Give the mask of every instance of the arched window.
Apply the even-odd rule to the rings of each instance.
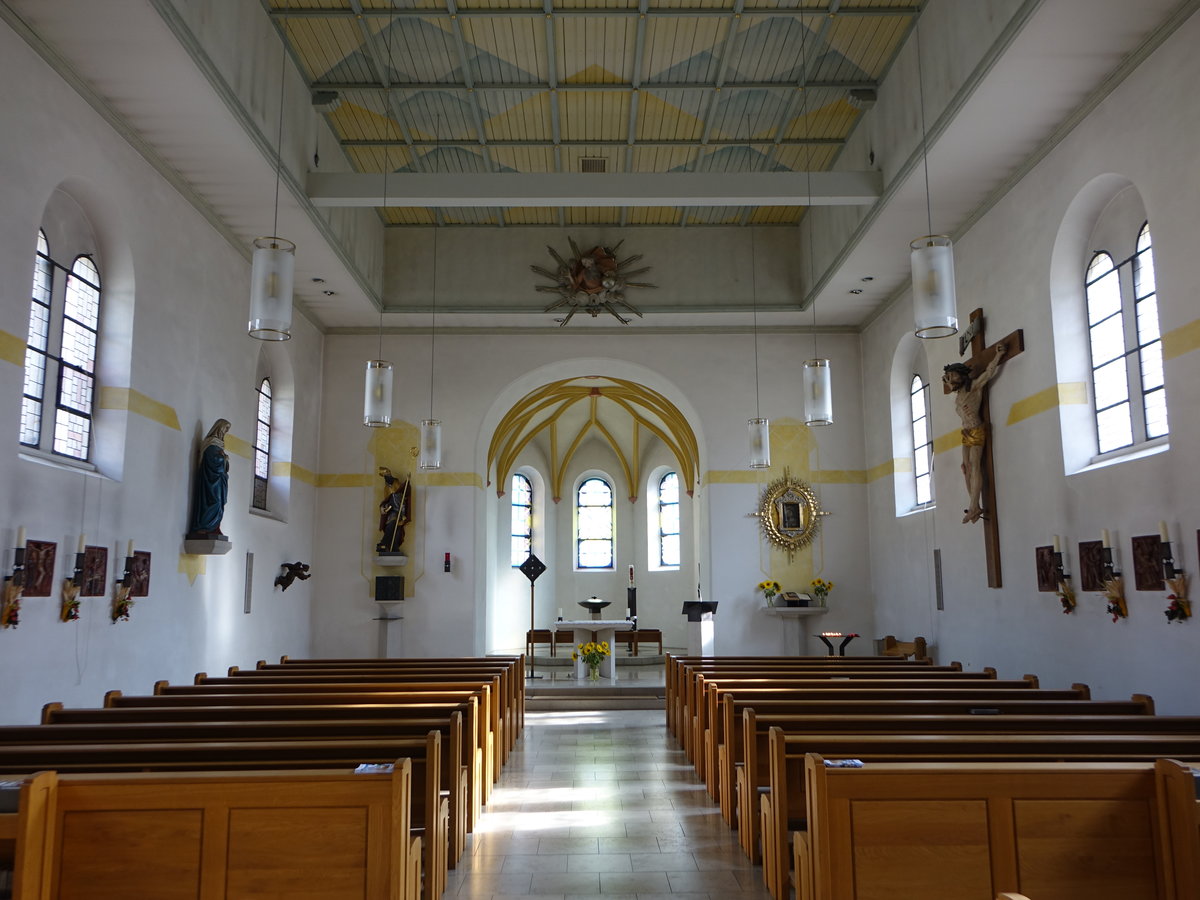
[[[929,504],[934,500],[932,494],[933,486],[932,477],[933,455],[932,439],[928,406],[928,385],[919,374],[912,377],[910,399],[913,446],[913,468],[916,502],[918,506]]]
[[[45,233],[40,229],[38,233],[25,365],[20,443],[30,446],[39,446],[43,414],[50,330],[53,269]]]
[[[657,493],[658,504],[656,553],[657,567],[665,569],[678,569],[680,562],[680,529],[679,484],[678,473],[668,471],[659,481]]]
[[[613,548],[614,526],[613,492],[611,486],[602,478],[592,477],[583,481],[578,489],[576,497],[576,566],[580,569],[612,569],[614,556]]]
[[[1148,440],[1169,434],[1165,389],[1161,335],[1159,324],[1155,271],[1149,222],[1143,224],[1137,239],[1136,251],[1133,260],[1133,291],[1139,353],[1145,434]]]
[[[1118,264],[1108,252],[1099,251],[1094,254],[1086,272],[1085,289],[1098,453],[1103,454],[1168,434],[1166,399],[1150,231],[1146,222],[1139,231],[1134,254]]]
[[[26,355],[20,443],[87,462],[92,448],[92,419],[96,394],[95,369],[101,295],[100,274],[95,262],[87,255],[77,256],[69,270],[51,258],[44,230],[38,233]],[[45,415],[48,385],[53,384],[54,417]]]
[[[529,478],[522,474],[516,472],[512,477],[510,486],[511,506],[511,567],[520,567],[532,552],[532,528],[533,490]]]
[[[271,446],[272,394],[270,379],[262,378],[257,389],[257,415],[254,451],[254,478],[252,498],[252,508],[266,511],[268,507],[267,503],[271,458],[270,454]]]

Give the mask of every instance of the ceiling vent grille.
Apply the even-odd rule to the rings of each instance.
[[[585,173],[605,173],[607,170],[607,158],[589,158],[585,157],[580,159],[580,172]]]

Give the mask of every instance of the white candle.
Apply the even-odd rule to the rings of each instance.
[[[81,553],[85,552],[85,547],[86,535],[82,533],[79,538],[77,552]]]
[[[632,587],[635,585],[635,570],[633,565],[629,565],[629,586]]]
[[[17,533],[16,543],[15,546],[19,549],[24,549],[26,544],[26,528],[23,526],[19,526]]]
[[[1111,542],[1110,531],[1107,529],[1102,529],[1102,548],[1111,548]]]
[[[1170,543],[1170,538],[1168,528],[1165,521],[1160,521],[1158,527],[1159,531],[1160,541],[1164,543]]]
[[[631,615],[629,607],[625,607],[625,615],[626,619],[629,619]]]
[[[1054,552],[1059,553],[1061,552],[1061,545],[1060,536],[1056,534],[1053,537],[1053,546]]]
[[[563,616],[563,610],[562,608],[558,608],[558,619],[562,620]]]
[[[126,557],[131,558],[134,552],[134,543],[132,539],[129,539],[127,546],[127,550]]]

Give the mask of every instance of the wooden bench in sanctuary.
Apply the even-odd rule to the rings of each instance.
[[[417,900],[420,896],[421,839],[410,837],[411,763],[401,758],[390,773],[357,775],[347,769],[322,771],[141,773],[106,775],[64,775],[44,771],[23,781],[18,812],[0,815],[0,842],[13,844],[14,900],[130,900],[136,898],[304,897],[310,900]]]
[[[573,644],[574,636],[572,631],[553,631],[549,629],[533,629],[526,632],[526,655],[532,658],[534,654],[534,646],[539,645],[549,645],[551,657],[556,656],[556,645],[565,645],[569,647]]]
[[[1192,900],[1200,895],[1196,874],[1200,838],[1195,827],[1196,775],[1172,759],[1148,763],[868,763],[861,768],[830,768],[819,754],[809,754],[804,762],[807,829],[795,837],[796,900],[861,900],[895,895],[896,885],[903,885],[904,895],[930,900],[987,900],[993,896],[1093,900]],[[1174,809],[1191,809],[1191,822],[1171,817]]]
[[[453,869],[464,851],[469,822],[469,794],[470,756],[463,728],[463,712],[471,710],[468,705],[412,708],[390,707],[391,717],[347,715],[338,707],[305,707],[311,711],[303,715],[294,708],[270,707],[271,715],[265,717],[259,707],[185,708],[190,719],[163,718],[160,713],[180,710],[112,709],[65,710],[58,704],[48,704],[43,711],[43,726],[0,726],[0,745],[43,742],[96,744],[113,743],[217,740],[224,741],[347,740],[402,737],[421,738],[433,730],[441,733],[440,787],[448,802],[448,866]]]
[[[231,771],[303,769],[333,769],[347,771],[363,763],[385,764],[407,757],[411,764],[410,818],[413,833],[421,836],[424,875],[422,893],[424,900],[438,898],[445,889],[448,846],[448,801],[440,794],[440,734],[434,730],[425,738],[250,741],[177,741],[116,743],[55,743],[49,736],[41,743],[0,744],[0,774],[19,774],[37,770],[82,774],[105,773]]]
[[[1112,734],[1072,733],[1012,734],[1000,732],[984,734],[927,733],[917,734],[818,734],[788,735],[776,727],[770,731],[770,788],[761,798],[761,824],[764,880],[773,897],[780,900],[787,898],[791,857],[788,848],[793,831],[804,826],[801,818],[807,802],[804,786],[804,756],[813,752],[829,760],[856,759],[867,765],[896,762],[971,763],[1047,762],[1066,763],[1153,762],[1160,758],[1200,760],[1200,734]]]
[[[393,676],[382,681],[372,680],[348,681],[338,677],[331,681],[323,679],[285,679],[281,682],[271,679],[224,678],[193,685],[172,685],[165,682],[155,683],[153,696],[136,696],[110,692],[105,698],[105,706],[205,705],[244,702],[233,698],[254,695],[259,697],[286,696],[312,698],[322,695],[337,696],[340,702],[395,702],[393,698],[412,701],[428,693],[466,692],[477,697],[480,711],[480,740],[482,745],[483,791],[481,802],[486,803],[490,787],[497,777],[504,759],[502,717],[496,698],[495,684],[472,681],[428,680],[423,673],[419,681]],[[246,702],[270,702],[259,700]]]

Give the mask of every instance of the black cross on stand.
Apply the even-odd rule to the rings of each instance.
[[[984,513],[983,519],[988,583],[989,588],[1000,588],[1002,584],[999,542],[998,515],[995,487],[988,386],[984,385],[979,414],[985,433],[981,462],[983,475],[981,502]],[[1006,346],[1005,362],[1024,350],[1023,329],[1018,329],[991,346],[985,345],[983,312],[980,308],[970,312],[969,326],[959,338],[960,355],[966,352],[968,341],[973,355],[964,363],[971,368],[973,376],[979,376],[996,356],[996,347],[1001,344]],[[948,385],[944,385],[944,393],[953,393]]]

